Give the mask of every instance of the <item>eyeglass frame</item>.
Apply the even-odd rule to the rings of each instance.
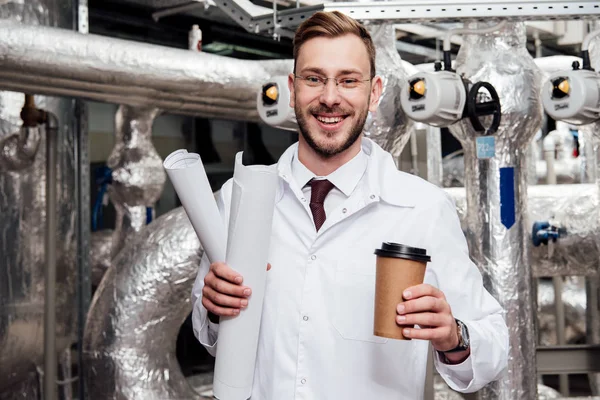
[[[292,74],[294,77],[302,80],[306,82],[308,77],[313,77],[317,78],[323,82],[322,86],[313,86],[307,85],[308,87],[315,88],[319,88],[322,90],[326,87],[329,80],[334,80],[337,89],[339,86],[338,78],[332,77],[321,77],[318,75],[312,75],[304,76],[293,74]],[[372,81],[375,77],[375,76],[368,79],[364,79],[364,80],[357,79],[357,83],[360,82],[368,82]],[[348,89],[357,89],[358,87],[354,88],[345,88]],[[354,79],[352,78],[345,78],[348,79]]]

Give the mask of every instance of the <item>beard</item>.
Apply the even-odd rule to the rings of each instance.
[[[338,107],[330,108],[322,105],[308,109],[305,115],[295,101],[295,112],[299,129],[302,136],[309,146],[319,155],[324,158],[330,158],[345,151],[353,145],[362,134],[368,114],[368,107],[361,111],[355,123],[350,128],[349,133],[339,132],[334,133],[324,132],[323,134],[330,138],[336,135],[346,135],[345,139],[341,144],[337,145],[324,146],[317,143],[318,136],[317,132],[310,132],[308,125],[307,118],[312,115],[320,113],[327,114],[332,114],[336,113],[346,115],[348,119],[357,113],[355,112],[349,112]]]

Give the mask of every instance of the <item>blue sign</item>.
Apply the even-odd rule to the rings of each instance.
[[[495,136],[482,136],[476,138],[476,150],[478,159],[487,159],[495,157]]]
[[[514,167],[509,167],[507,168],[500,168],[500,212],[501,222],[508,230],[514,225],[516,217],[515,216],[515,190]]]

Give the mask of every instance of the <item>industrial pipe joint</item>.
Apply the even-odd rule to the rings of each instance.
[[[556,226],[547,221],[538,221],[533,223],[532,232],[532,242],[535,247],[538,247],[543,244],[546,245],[550,242],[548,241],[556,242],[560,237],[564,237],[567,233],[566,229],[562,227]]]

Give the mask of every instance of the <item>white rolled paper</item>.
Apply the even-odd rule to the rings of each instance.
[[[184,149],[173,151],[164,161],[163,165],[189,219],[210,262],[225,261],[227,237],[223,221],[221,217],[201,159],[199,154],[189,153]]]
[[[226,259],[226,263],[243,276],[244,284],[253,289],[247,308],[241,310],[240,314],[234,317],[221,317],[218,336],[218,343],[215,364],[213,386],[213,396],[220,400],[246,400],[250,398],[252,389],[264,295],[273,216],[278,181],[277,166],[243,166],[241,153],[236,154],[234,173]]]

